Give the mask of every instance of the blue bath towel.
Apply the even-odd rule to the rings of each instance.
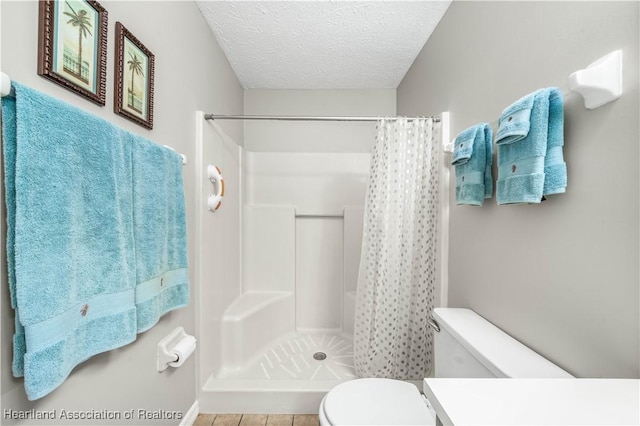
[[[154,325],[164,313],[187,305],[189,298],[189,285],[187,271],[186,217],[182,170],[182,159],[178,153],[138,136],[131,135],[133,150],[133,207],[134,235],[136,251],[136,299],[138,332],[146,331]]]
[[[16,312],[16,333],[14,337],[14,376],[24,376],[25,390],[30,401],[43,397],[63,382],[76,365],[96,354],[128,344],[136,338],[134,235],[132,218],[131,147],[120,130],[103,120],[50,97],[14,83],[15,99],[3,97],[3,137],[8,228],[7,251],[11,299]]]
[[[482,206],[484,198],[491,198],[493,190],[492,167],[492,130],[488,123],[481,123],[464,130],[455,139],[452,163],[455,167],[456,181],[456,204],[461,205],[469,205]]]
[[[564,118],[562,94],[557,88],[546,88],[537,91],[520,99],[504,110],[500,118],[496,141],[498,148],[498,166],[499,174],[497,186],[497,204],[532,203],[540,203],[544,195],[555,194],[565,192],[567,183],[566,165],[562,154]]]

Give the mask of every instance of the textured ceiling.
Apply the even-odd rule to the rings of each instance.
[[[341,89],[396,88],[449,6],[449,1],[216,1],[197,0],[198,5],[244,88],[277,89]]]

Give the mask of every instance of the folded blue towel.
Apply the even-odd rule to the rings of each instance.
[[[17,376],[24,376],[26,394],[31,401],[44,396],[62,383],[74,367],[91,356],[132,342],[136,337],[134,237],[132,220],[131,147],[123,137],[123,132],[105,121],[50,97],[14,83],[15,99],[3,97],[3,137],[8,228],[7,252],[12,303],[16,311],[13,372]]]
[[[189,286],[187,270],[186,217],[182,170],[182,158],[176,152],[158,145],[139,136],[131,135],[133,150],[133,206],[134,235],[136,250],[136,300],[138,332],[146,331],[154,325],[164,313],[187,305],[189,298]]]
[[[547,88],[538,90],[520,99],[504,110],[500,117],[496,141],[498,148],[498,165],[497,204],[528,203],[540,203],[544,195],[548,195],[565,192],[567,182],[566,169],[562,154],[564,118],[562,94],[557,88]]]
[[[455,139],[452,163],[455,167],[456,179],[456,204],[461,205],[471,205],[482,206],[484,198],[491,198],[493,190],[492,169],[492,130],[488,123],[481,123],[464,130]]]
[[[563,157],[564,133],[564,108],[563,99],[561,91],[556,88],[549,88],[549,124],[547,142],[547,150],[545,158],[545,178],[543,191],[543,195],[551,195],[566,192],[567,180],[567,173],[566,164]]]

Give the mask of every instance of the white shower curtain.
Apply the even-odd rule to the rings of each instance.
[[[436,261],[436,237],[439,177],[440,145],[434,141],[434,121],[430,118],[408,120],[403,118],[396,120],[379,120],[377,127],[376,145],[373,150],[365,205],[363,242],[356,297],[354,344],[354,357],[356,372],[360,377],[382,377],[400,379],[422,379],[430,371],[432,354],[432,332],[426,321],[433,310]]]

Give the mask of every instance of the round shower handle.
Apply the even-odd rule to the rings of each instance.
[[[207,170],[208,179],[212,184],[212,192],[207,201],[207,206],[209,211],[214,212],[220,208],[221,204],[221,200],[224,195],[225,190],[225,186],[224,179],[221,172],[220,168],[216,166],[212,165],[208,165]]]

